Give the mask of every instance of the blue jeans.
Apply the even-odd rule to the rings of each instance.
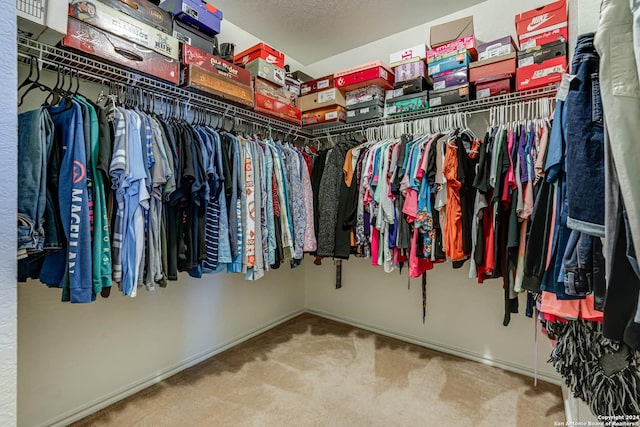
[[[47,109],[40,108],[19,114],[18,119],[18,133],[19,137],[18,156],[18,258],[24,258],[28,252],[43,251],[45,233],[43,226],[47,201],[47,162],[52,147],[53,135],[53,123]]]
[[[579,35],[572,63],[572,72],[574,76],[566,99],[567,117],[566,163],[568,212],[567,226],[574,230],[594,236],[604,237],[604,143],[602,99],[600,95],[599,66],[600,60],[593,43],[594,33]]]

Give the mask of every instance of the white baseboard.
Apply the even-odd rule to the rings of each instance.
[[[305,313],[305,309],[300,309],[254,329],[244,334],[189,358],[156,374],[139,381],[134,382],[111,393],[79,407],[44,423],[45,426],[65,426],[79,420],[142,390],[166,379],[182,371],[206,360],[228,349],[244,342],[277,326],[301,314]]]
[[[434,342],[428,341],[422,338],[364,323],[353,319],[340,316],[325,311],[307,308],[306,312],[330,319],[369,331],[375,333],[393,338],[463,358],[479,362],[483,364],[528,376],[534,378],[534,372],[531,368],[524,366],[500,360],[488,358],[482,355],[465,350]],[[538,379],[557,385],[562,385],[562,380],[560,376],[554,376],[539,372],[537,375]]]

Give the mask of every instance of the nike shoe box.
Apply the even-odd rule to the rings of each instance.
[[[427,65],[425,61],[419,58],[412,61],[398,66],[394,68],[395,79],[395,83],[400,83],[412,79],[420,77],[428,77],[427,69]]]
[[[454,104],[464,102],[470,101],[470,88],[469,84],[447,89],[439,91],[431,92],[430,97],[430,107],[432,108]]]
[[[433,80],[433,90],[438,91],[448,89],[466,84],[469,82],[469,69],[466,67],[462,67],[435,74],[432,76]]]
[[[346,106],[347,110],[362,108],[370,105],[383,104],[385,97],[385,89],[380,86],[373,85],[346,92]]]
[[[329,123],[342,122],[346,121],[346,109],[341,106],[333,106],[302,113],[302,125],[305,126],[316,125]]]
[[[346,91],[354,90],[359,88],[374,85],[381,86],[386,89],[392,89],[395,77],[393,72],[380,61],[366,64],[336,73],[334,75],[335,86]]]
[[[521,51],[518,54],[518,67],[522,67],[535,64],[540,64],[547,60],[557,57],[567,56],[567,42],[562,40],[557,40],[557,41],[540,46],[538,46]]]
[[[212,37],[220,33],[220,27],[223,16],[222,12],[211,4],[206,1],[200,0],[165,0],[160,3],[160,7],[176,17],[178,19],[191,26],[201,32]]]
[[[568,22],[566,0],[560,0],[532,10],[521,13],[516,16],[516,30],[520,49],[524,50],[556,41],[560,39],[568,40]]]
[[[417,45],[407,49],[391,53],[390,55],[389,62],[391,67],[396,67],[408,62],[419,60],[426,60],[427,56],[427,46],[423,44]]]
[[[302,96],[296,100],[296,106],[303,112],[304,112],[337,105],[344,107],[346,104],[345,96],[338,88],[331,88],[311,94]]]
[[[513,89],[513,83],[514,79],[512,74],[505,74],[501,75],[480,79],[475,82],[476,90],[476,99],[482,99],[498,95],[501,95],[511,93]]]
[[[561,81],[562,75],[567,70],[567,56],[557,57],[547,60],[539,64],[534,64],[518,68],[516,72],[516,87],[518,91],[528,90],[555,84]]]
[[[119,65],[129,68],[138,72],[144,73],[175,84],[179,84],[180,74],[180,65],[178,60],[171,59],[156,52],[139,46],[135,43],[113,35],[102,29],[98,28],[76,19],[69,17],[67,24],[67,34],[61,41],[62,46],[72,48],[94,57],[100,58]]]
[[[284,69],[285,61],[285,54],[264,43],[258,43],[250,48],[234,56],[234,64],[241,64],[245,65],[257,59],[262,59],[267,62],[276,66],[276,67]]]
[[[474,82],[480,79],[503,74],[515,74],[517,62],[516,53],[515,52],[500,56],[489,59],[473,63],[469,68],[469,81]]]
[[[252,78],[250,73],[246,70],[221,59],[209,53],[190,45],[181,43],[182,55],[182,61],[183,65],[195,65],[205,69],[210,72],[244,86],[251,87]]]
[[[103,3],[140,21],[146,24],[156,28],[167,34],[172,34],[173,30],[173,24],[171,15],[166,11],[147,0],[98,0]]]
[[[280,86],[285,86],[286,81],[285,78],[285,73],[284,69],[278,67],[262,58],[258,58],[245,65],[245,69],[254,77],[260,77]]]
[[[390,116],[398,114],[412,113],[417,112],[428,111],[429,107],[429,91],[425,91],[418,94],[413,94],[385,100],[385,116]]]
[[[333,75],[330,75],[313,80],[302,83],[301,88],[301,96],[308,95],[320,91],[336,87],[335,84]]]
[[[472,60],[466,49],[462,49],[464,50],[458,51],[454,56],[449,56],[428,64],[428,72],[429,76],[440,73],[446,71],[460,68],[467,67],[471,64]]]
[[[367,106],[363,106],[359,108],[347,110],[346,123],[354,123],[383,117],[384,113],[384,104],[380,103],[377,103],[372,105]]]
[[[299,125],[301,124],[301,120],[302,114],[300,110],[295,107],[288,104],[261,94],[256,93],[255,98],[255,105],[254,110],[258,112],[272,116]]]
[[[478,53],[477,52],[477,43],[474,35],[469,35],[469,36],[459,39],[429,50],[427,53],[427,63],[430,64],[450,56],[455,56],[461,51],[466,50],[473,60],[477,60]]]
[[[507,36],[487,43],[482,44],[478,46],[478,60],[480,61],[490,59],[498,56],[502,56],[511,53],[518,52],[517,46],[515,42],[511,36]]]

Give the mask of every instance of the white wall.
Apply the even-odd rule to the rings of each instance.
[[[131,393],[214,353],[231,343],[302,311],[305,303],[304,272],[300,268],[291,270],[287,265],[266,274],[265,278],[256,282],[246,282],[237,275],[207,275],[202,279],[192,279],[182,273],[178,282],[169,282],[167,289],[158,289],[152,292],[141,290],[135,299],[123,297],[114,287],[111,297],[84,306],[60,302],[61,290],[47,288],[35,280],[18,286],[18,423],[22,426],[48,425],[59,422],[63,424],[93,412],[127,393]],[[0,287],[0,308],[3,322],[0,337],[0,351],[9,359],[0,366],[0,390],[12,390],[15,386],[15,359],[9,357],[15,350],[15,302],[15,202],[6,204],[4,198],[0,206],[0,232],[12,238],[0,239],[0,272],[8,274],[10,281]],[[17,145],[10,142],[10,132],[3,132],[0,161],[10,165],[0,168],[0,177],[6,190],[2,197],[15,198],[15,191],[11,191],[17,162],[11,150]],[[26,99],[21,111],[37,107],[43,100],[43,96],[34,90]],[[83,82],[80,92],[95,100],[101,86]],[[9,121],[8,129],[15,131],[15,114],[0,114],[0,121]],[[55,73],[44,71],[41,78],[52,87],[55,83]],[[0,426],[12,425],[1,417],[15,415],[15,410],[11,412],[0,411]],[[28,67],[22,63],[18,68],[20,82],[28,73]],[[15,392],[7,394],[7,411],[15,402]],[[15,99],[0,98],[2,104],[6,101],[15,109]],[[12,61],[6,71],[9,76],[15,66]],[[6,254],[4,244],[10,248]]]
[[[430,26],[468,16],[474,16],[475,35],[480,40],[486,42],[511,34],[515,38],[515,14],[543,5],[552,1],[550,0],[488,0],[477,5],[429,22],[368,44],[312,64],[307,67],[311,75],[318,76],[328,75],[340,70],[375,60],[380,59],[388,63],[389,54],[422,43],[429,43]]]
[[[223,20],[221,24],[221,32],[218,36],[218,43],[230,42],[235,44],[235,55],[254,45],[261,42],[260,39],[227,20]],[[290,65],[291,71],[301,70],[301,71],[306,72],[307,68],[294,58],[288,56],[285,51],[285,63]],[[273,48],[278,49],[278,46],[272,46]]]
[[[5,237],[0,240],[0,425],[9,427],[16,425],[17,349],[17,328],[16,267],[15,261],[16,253],[17,220],[16,175],[17,153],[16,79],[15,64],[11,59],[0,62],[0,71],[4,84],[0,101],[0,134],[2,138],[0,145],[0,180],[2,187],[0,194],[0,235]],[[16,53],[16,18],[13,13],[0,14],[0,45],[5,58],[14,58]],[[15,8],[15,1],[0,0],[0,7],[4,10]]]
[[[385,273],[381,267],[372,267],[369,260],[353,258],[342,263],[342,289],[335,290],[335,268],[331,260],[324,260],[322,266],[306,265],[307,296],[306,303],[308,310],[341,319],[368,328],[373,328],[420,344],[503,367],[521,373],[532,375],[534,366],[534,322],[524,316],[525,302],[524,294],[520,300],[520,313],[512,316],[511,324],[507,327],[502,326],[504,307],[502,280],[490,280],[481,285],[468,278],[468,263],[460,270],[452,269],[451,263],[436,265],[432,271],[427,272],[427,316],[425,324],[422,323],[422,302],[421,279],[412,279],[409,290],[406,266],[402,272]],[[547,379],[557,382],[557,376],[551,366],[546,363],[551,349],[547,339],[541,335],[539,350],[539,373]]]

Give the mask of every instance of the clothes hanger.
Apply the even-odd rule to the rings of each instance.
[[[31,56],[31,64],[33,64],[32,68],[35,67],[35,71],[36,73],[34,81],[31,75],[31,68],[30,70],[30,74],[20,86],[19,89],[28,85],[27,89],[23,94],[20,99],[18,103],[18,107],[22,105],[27,94],[34,89],[38,89],[44,92],[44,91],[52,93],[54,91],[49,87],[40,82],[40,69],[38,64],[38,60],[35,56]],[[35,64],[32,62],[35,61]]]

